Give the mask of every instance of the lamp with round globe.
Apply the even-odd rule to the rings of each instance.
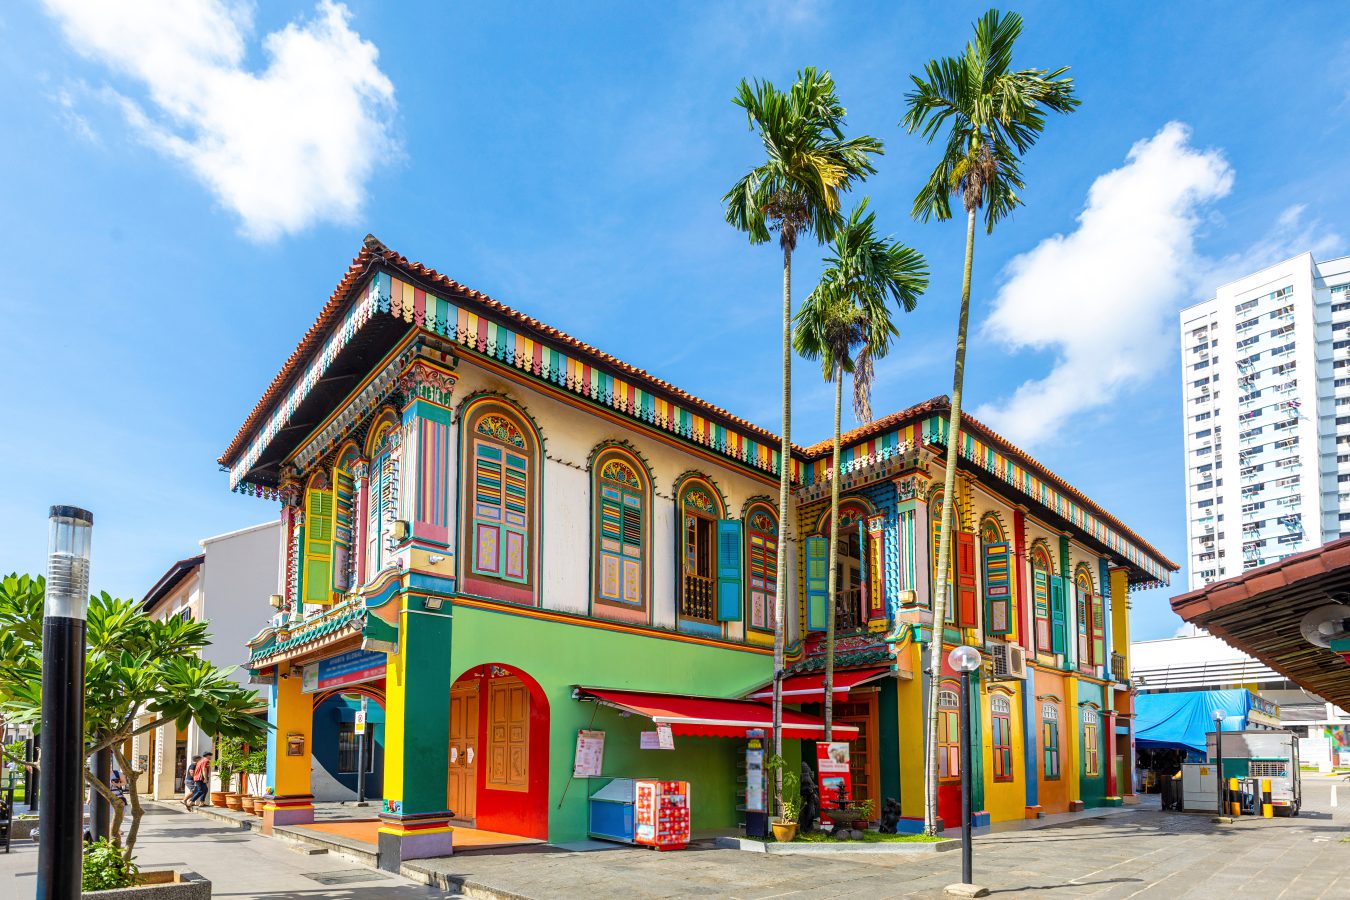
[[[962,885],[973,885],[972,836],[973,800],[972,777],[973,754],[972,739],[972,673],[979,669],[982,663],[980,651],[973,646],[961,645],[951,650],[947,658],[948,663],[961,677],[960,734],[960,750],[961,754],[960,771],[962,798]],[[987,891],[981,887],[972,892],[968,889],[962,892],[970,896],[983,896]]]
[[[1218,815],[1226,815],[1226,780],[1224,776],[1222,737],[1222,724],[1226,717],[1225,711],[1221,709],[1214,709],[1212,714],[1215,725],[1216,790]]]

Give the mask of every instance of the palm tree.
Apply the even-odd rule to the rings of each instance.
[[[780,482],[776,573],[773,707],[774,755],[781,758],[782,677],[784,666],[787,553],[791,464],[790,419],[791,333],[791,257],[803,232],[822,242],[832,238],[839,222],[840,194],[874,171],[870,156],[883,153],[882,141],[868,136],[844,139],[845,109],[839,101],[831,75],[807,68],[800,71],[792,88],[784,94],[768,82],[741,82],[733,102],[745,110],[750,129],[758,129],[767,159],[741,177],[724,196],[727,223],[748,234],[751,243],[766,243],[775,229],[783,256],[782,425],[779,466]],[[776,770],[774,792],[775,806],[781,814],[782,784],[781,769]]]
[[[967,216],[966,243],[949,424],[933,612],[934,620],[926,728],[925,828],[930,835],[936,831],[936,762],[937,706],[951,548],[952,511],[957,464],[976,215],[983,208],[987,234],[1022,202],[1019,192],[1025,188],[1019,160],[1044,131],[1046,112],[1069,113],[1079,105],[1065,67],[1054,70],[1012,68],[1013,47],[1023,28],[1020,15],[990,10],[974,24],[975,36],[960,56],[929,60],[922,76],[911,75],[914,89],[906,95],[907,108],[902,124],[911,134],[918,132],[931,144],[945,128],[945,144],[941,158],[914,201],[913,216],[923,221],[952,219],[951,195],[960,195]]]
[[[832,451],[829,552],[827,574],[827,610],[824,718],[826,742],[832,739],[837,575],[839,534],[839,478],[841,432],[842,386],[844,373],[853,375],[853,411],[860,423],[872,421],[870,399],[874,361],[886,355],[897,332],[887,302],[893,301],[906,312],[912,311],[928,283],[927,263],[921,253],[889,238],[879,238],[875,232],[875,214],[867,211],[868,200],[864,199],[837,233],[820,282],[798,312],[793,342],[796,351],[809,361],[821,360],[824,378],[834,383],[834,423]]]

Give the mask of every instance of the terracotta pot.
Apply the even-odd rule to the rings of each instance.
[[[241,795],[241,807],[244,812],[252,814],[254,812],[255,804],[255,798],[250,795]]]
[[[772,822],[771,828],[776,841],[785,843],[792,842],[797,837],[798,825],[796,822]]]
[[[238,793],[232,792],[224,795],[224,800],[226,808],[235,811],[242,811],[242,796]]]
[[[213,791],[209,793],[210,801],[210,805],[216,807],[221,807],[225,806],[225,791]]]
[[[264,812],[264,807],[268,799],[265,795],[254,796],[255,803],[252,811],[254,815],[261,817]]]

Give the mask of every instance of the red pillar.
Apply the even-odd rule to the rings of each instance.
[[[1106,731],[1105,740],[1099,740],[1099,751],[1105,756],[1106,778],[1106,801],[1112,801],[1119,800],[1117,771],[1116,766],[1116,749],[1117,745],[1116,726],[1116,711],[1107,709],[1104,714]]]

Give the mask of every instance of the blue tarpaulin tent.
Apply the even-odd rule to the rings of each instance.
[[[1222,724],[1222,731],[1240,731],[1245,729],[1252,695],[1245,689],[1140,694],[1135,698],[1135,746],[1145,749],[1176,749],[1193,751],[1202,755],[1206,752],[1206,734],[1214,730],[1213,710],[1222,709],[1226,717]]]

